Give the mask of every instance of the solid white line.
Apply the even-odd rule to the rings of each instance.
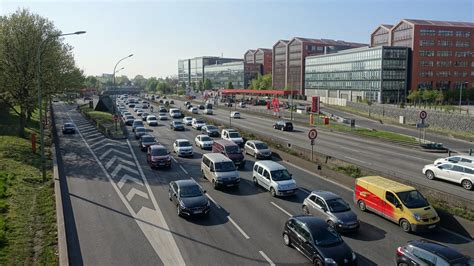
[[[284,213],[291,217],[292,215],[287,211],[275,203],[274,202],[270,202],[270,203],[279,209]]]
[[[179,166],[181,169],[185,174],[190,174],[182,167],[184,166],[180,165]]]
[[[344,156],[345,158],[358,162],[366,164],[371,164],[366,162],[365,161],[353,158],[348,156]]]
[[[466,236],[464,236],[453,231],[445,228],[443,227],[438,228],[448,233],[452,234],[465,240],[471,242],[474,240]]]
[[[249,239],[250,238],[238,225],[230,216],[227,217],[229,220],[238,230],[246,239]]]
[[[315,176],[326,181],[338,186],[348,191],[352,192],[353,190],[353,189],[344,185],[338,183],[334,181],[329,179],[315,174],[308,170],[294,164],[289,162],[283,162],[290,165],[313,176]]]
[[[104,142],[108,140],[105,138],[104,139],[90,145],[90,147],[92,147],[99,144]]]
[[[207,193],[207,197],[215,204],[218,209],[221,209],[221,206],[208,194]]]
[[[171,158],[175,163],[179,163],[178,162],[175,158],[171,156]]]
[[[276,266],[275,265],[272,261],[263,251],[259,251],[260,255],[272,266]]]

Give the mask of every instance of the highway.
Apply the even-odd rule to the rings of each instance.
[[[195,147],[194,158],[179,158],[174,155],[171,170],[153,170],[147,165],[145,154],[139,150],[137,141],[132,138],[116,141],[106,139],[91,126],[75,109],[74,105],[54,104],[57,126],[67,121],[75,122],[79,130],[78,134],[65,136],[59,133],[62,158],[60,167],[67,182],[68,191],[61,191],[71,204],[65,204],[66,228],[71,264],[118,265],[158,265],[165,264],[178,265],[182,264],[197,265],[240,265],[309,264],[306,258],[294,249],[284,246],[281,235],[284,223],[290,215],[301,214],[301,203],[310,190],[330,190],[340,195],[348,202],[352,202],[352,190],[329,181],[295,165],[281,162],[292,174],[301,189],[291,198],[274,198],[262,189],[255,187],[251,181],[253,158],[248,157],[245,169],[238,171],[242,180],[239,189],[214,190],[209,182],[200,177],[200,158],[204,152]],[[361,213],[351,204],[362,223],[359,233],[345,235],[344,239],[359,256],[359,265],[388,265],[394,262],[396,248],[412,239],[427,238],[449,245],[466,254],[474,255],[474,242],[441,229],[431,234],[417,235],[403,233],[397,225],[371,213]],[[173,180],[193,178],[201,184],[213,202],[209,216],[195,219],[184,219],[177,216],[176,209],[168,200],[168,183]],[[189,127],[183,132],[170,131],[169,122],[162,121],[158,127],[148,127],[149,132],[171,152],[173,140],[187,137],[191,142],[199,132]],[[254,128],[265,123],[265,119],[260,119]],[[249,123],[248,117],[236,123]]]
[[[361,137],[344,133],[332,132],[325,130],[319,130],[314,149],[315,151],[358,165],[407,180],[412,182],[457,196],[474,203],[474,191],[468,191],[464,189],[459,185],[437,180],[433,181],[427,180],[424,176],[421,171],[424,165],[431,163],[436,159],[445,156],[439,154],[423,152],[419,150],[379,140]],[[289,132],[277,131],[272,128],[273,123],[278,120],[246,113],[241,113],[241,119],[232,119],[232,126],[237,127],[248,132],[258,133],[265,132],[273,138],[301,147],[311,148],[307,135],[309,127],[294,125],[294,132]],[[228,124],[230,112],[235,110],[235,107],[227,108],[219,106],[214,112],[213,116],[205,116],[218,122]],[[176,106],[184,108],[184,102],[175,100]],[[239,111],[246,108],[236,108]]]

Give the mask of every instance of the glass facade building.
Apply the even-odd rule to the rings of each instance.
[[[209,56],[205,56],[201,57],[197,57],[190,59],[178,60],[178,75],[179,83],[185,82],[188,87],[193,83],[197,85],[200,81],[204,82],[205,77],[204,76],[204,67],[208,65],[220,64],[230,62],[237,62],[242,61],[242,59],[230,58],[215,57]]]
[[[212,65],[208,65],[204,67],[205,77],[210,80],[214,89],[226,88],[229,82],[232,82],[233,87],[236,89],[243,89],[248,87],[251,80],[257,77],[261,70],[261,64],[251,64],[243,62],[231,62],[233,63],[228,63]]]
[[[310,96],[317,96],[333,98],[341,98],[352,101],[368,100],[380,103],[397,103],[405,101],[408,84],[408,72],[409,48],[403,47],[397,47],[380,46],[371,48],[366,47],[351,49],[342,51],[332,54],[316,56],[310,56],[306,58],[305,67],[305,95]]]
[[[189,87],[191,81],[190,80],[190,61],[189,59],[185,59],[183,60],[179,60],[178,63],[178,78],[180,86],[183,82],[186,86],[187,87]]]

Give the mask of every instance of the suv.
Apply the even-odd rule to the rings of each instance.
[[[273,126],[274,129],[285,131],[292,131],[293,129],[293,124],[291,122],[285,121],[277,121]]]
[[[192,121],[192,128],[199,130],[201,130],[202,127],[205,126],[205,122],[202,120],[198,118],[193,118]]]
[[[243,147],[244,143],[244,141],[240,134],[240,133],[233,129],[224,129],[221,131],[221,135],[222,139],[228,140],[233,142],[241,147]]]
[[[222,154],[218,153],[207,153],[202,156],[201,167],[201,171],[202,177],[208,179],[213,185],[215,189],[222,186],[226,187],[231,186],[239,186],[240,182],[239,174],[235,167],[234,163],[228,158]]]
[[[227,157],[233,161],[235,165],[242,169],[245,167],[245,159],[240,148],[233,142],[232,141],[221,139],[223,140],[215,140],[212,146],[212,152],[215,153],[220,153]]]
[[[163,145],[158,145],[154,144],[156,145],[151,145],[148,147],[147,154],[147,161],[151,168],[162,167],[166,167],[170,168],[171,166],[171,157],[166,149]]]
[[[254,164],[253,171],[253,181],[256,186],[261,186],[266,189],[270,192],[272,196],[285,196],[294,195],[298,189],[295,181],[292,176],[285,167],[275,162],[267,160],[259,161]]]

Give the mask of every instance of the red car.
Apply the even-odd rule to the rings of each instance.
[[[171,157],[166,149],[163,145],[152,145],[148,147],[147,154],[147,161],[151,168],[165,167],[170,168],[171,166]]]

